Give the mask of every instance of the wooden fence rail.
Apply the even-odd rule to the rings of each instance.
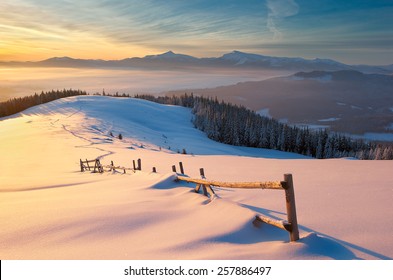
[[[283,184],[282,183],[284,182],[279,181],[257,182],[230,182],[214,181],[203,179],[197,179],[181,176],[177,176],[178,180],[187,182],[205,185],[228,188],[235,188],[254,189],[258,188],[263,189],[271,189],[284,190]]]
[[[199,192],[202,186],[204,194],[212,199],[215,195],[212,186],[220,188],[231,188],[254,189],[263,189],[284,190],[285,192],[286,207],[287,213],[287,221],[274,220],[263,216],[259,214],[255,216],[254,222],[258,221],[269,224],[289,232],[290,242],[299,240],[299,233],[297,219],[294,190],[292,174],[284,174],[284,181],[251,182],[227,182],[207,180],[204,177],[204,172],[201,168],[201,175],[203,179],[198,179],[181,176],[177,176],[175,180],[196,184],[195,192]]]

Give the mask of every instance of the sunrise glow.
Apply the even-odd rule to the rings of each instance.
[[[299,56],[309,58],[320,57],[336,59],[346,63],[383,64],[388,57],[392,58],[392,19],[393,7],[391,1],[307,1],[303,0],[229,1],[177,1],[173,2],[124,0],[110,1],[87,1],[5,0],[0,2],[0,61],[35,61],[57,56],[98,59],[120,59],[128,57],[139,57],[171,50],[200,57],[218,55],[235,49],[268,55],[287,56]]]

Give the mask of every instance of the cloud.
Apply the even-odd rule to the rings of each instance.
[[[293,0],[267,0],[266,3],[268,10],[267,27],[269,31],[273,33],[273,39],[280,39],[284,36],[278,27],[278,25],[284,18],[298,14],[299,8],[298,4]]]

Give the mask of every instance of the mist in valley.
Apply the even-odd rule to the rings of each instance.
[[[9,67],[7,68],[0,68],[0,101],[4,101],[12,98],[25,96],[44,91],[67,89],[78,89],[87,91],[91,94],[105,92],[111,94],[119,93],[134,94],[144,93],[155,94],[171,90],[182,90],[187,91],[198,88],[211,88],[215,87],[235,84],[239,82],[250,81],[258,81],[288,74],[288,71],[261,70],[257,69],[246,70],[226,69],[215,69],[195,68],[168,70],[125,69],[69,68],[25,67],[21,68],[17,67]]]

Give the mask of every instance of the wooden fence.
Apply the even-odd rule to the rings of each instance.
[[[215,195],[215,193],[211,186],[222,188],[231,188],[254,189],[261,189],[284,190],[285,194],[287,217],[287,221],[277,220],[271,219],[260,214],[256,215],[254,222],[258,221],[269,224],[289,232],[290,241],[295,241],[299,240],[299,234],[296,211],[295,198],[292,174],[284,174],[284,181],[251,182],[226,182],[207,180],[204,175],[204,171],[201,167],[200,172],[202,179],[196,179],[183,176],[177,176],[177,180],[196,184],[195,192],[198,192],[202,188],[204,195],[208,196],[212,199]]]
[[[104,171],[99,159],[89,160],[86,159],[84,162],[81,158],[80,160],[80,164],[81,172],[83,172],[87,170],[91,171],[93,168],[93,172],[97,172],[101,173]]]
[[[212,186],[220,188],[262,189],[284,190],[285,194],[287,221],[271,219],[260,214],[256,214],[254,222],[261,222],[269,224],[289,232],[290,242],[299,240],[299,234],[296,210],[294,188],[292,174],[284,174],[284,181],[248,182],[226,182],[210,180],[207,180],[205,176],[204,169],[200,167],[200,173],[201,179],[190,178],[185,176],[183,163],[179,162],[180,173],[177,173],[176,180],[196,184],[195,191],[197,193],[202,189],[204,194],[212,199],[216,196]],[[141,171],[142,169],[141,159],[137,159],[137,165],[134,159],[133,162],[133,168],[128,168],[114,165],[112,160],[110,165],[102,165],[99,159],[89,160],[84,161],[80,158],[80,163],[81,173],[87,170],[102,173],[105,171],[111,171],[122,170],[125,174],[127,169],[134,172],[138,170]],[[172,171],[176,173],[176,165],[172,165]],[[154,166],[152,172],[156,172],[156,168]]]
[[[112,160],[110,165],[102,165],[99,159],[89,160],[86,159],[84,162],[81,158],[80,160],[80,164],[81,172],[88,171],[86,170],[91,171],[95,173],[98,172],[98,173],[102,173],[106,171],[113,171],[120,170],[124,172],[122,173],[126,173],[127,170],[135,172],[137,170],[142,170],[141,163],[141,159],[137,159],[137,166],[134,159],[133,162],[133,167],[135,168],[130,168],[119,166],[115,166]]]

